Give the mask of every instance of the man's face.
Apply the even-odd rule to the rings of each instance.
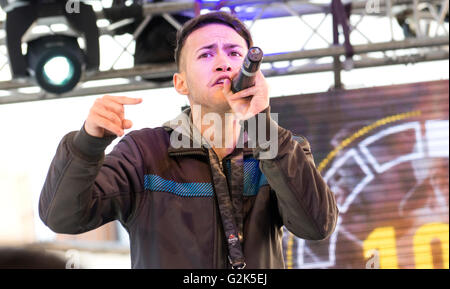
[[[178,92],[189,96],[191,105],[198,104],[210,111],[221,112],[225,112],[231,110],[222,92],[223,85],[219,79],[226,77],[231,79],[235,77],[238,73],[248,49],[246,42],[236,31],[226,25],[218,24],[211,24],[198,29],[190,34],[187,38],[181,54],[180,73],[174,74],[174,86]]]

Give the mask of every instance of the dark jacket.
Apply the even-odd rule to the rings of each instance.
[[[204,146],[189,148],[174,148],[170,141],[171,135],[177,131],[192,138],[192,132],[196,129],[189,120],[189,108],[178,117],[190,122],[188,127],[168,124],[157,128],[132,131],[123,138],[106,157],[104,151],[114,138],[98,138],[90,136],[83,129],[69,133],[61,141],[52,162],[40,197],[39,212],[42,221],[55,232],[69,234],[79,234],[99,227],[113,220],[119,220],[129,233],[130,239],[132,268],[231,268],[228,260],[227,247],[215,192],[220,188],[213,181],[219,169],[228,178],[234,178],[235,174],[229,171],[227,164],[232,156],[240,152],[244,156],[243,173],[243,241],[242,246],[247,268],[284,268],[282,249],[282,225],[301,239],[320,240],[330,236],[336,225],[338,211],[334,196],[315,167],[309,144],[305,138],[293,136],[291,132],[278,126],[272,119],[269,124],[278,130],[278,153],[274,159],[258,159],[259,148],[237,148],[223,160],[220,166],[211,166],[210,157],[216,157],[210,148]]]

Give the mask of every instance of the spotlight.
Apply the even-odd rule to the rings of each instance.
[[[174,53],[176,41],[176,37],[177,29],[170,24],[163,16],[154,16],[150,21],[136,40],[136,45],[134,61],[135,64],[156,63],[161,63],[174,62]],[[178,23],[183,24],[192,18],[181,15],[171,15]]]
[[[0,5],[6,13],[5,29],[6,33],[6,41],[11,71],[13,79],[33,77],[41,88],[51,93],[61,94],[72,90],[79,81],[84,70],[97,71],[99,66],[99,34],[96,22],[96,14],[91,6],[82,2],[77,2],[77,11],[73,13],[67,9],[68,0],[56,0],[36,1],[0,1]],[[48,24],[63,23],[68,27],[67,32],[55,34],[34,35],[30,29],[34,23],[41,21]],[[78,37],[83,37],[85,45],[82,50],[78,43]],[[27,43],[27,54],[22,53],[22,43]]]
[[[172,63],[174,62],[174,51],[176,43],[176,36],[177,30],[163,15],[154,15],[146,24],[143,12],[142,1],[132,1],[131,5],[126,6],[122,0],[115,0],[110,8],[105,8],[103,11],[106,18],[115,23],[117,27],[113,32],[117,35],[128,33],[135,36],[135,42],[134,65]],[[171,14],[170,17],[181,25],[192,18],[181,14]],[[152,79],[143,78],[146,80],[161,82],[172,80],[172,76],[167,77],[151,78]],[[164,2],[161,0],[154,0],[153,3]],[[137,30],[141,31],[138,35],[134,35]],[[125,25],[118,25],[123,22]],[[139,27],[144,24],[144,27]]]
[[[72,90],[80,80],[82,72],[84,68],[84,57],[83,52],[79,46],[76,37],[61,35],[54,35],[41,37],[32,41],[28,42],[28,47],[27,58],[29,66],[29,73],[34,76],[40,87],[47,91],[52,93],[61,94]]]

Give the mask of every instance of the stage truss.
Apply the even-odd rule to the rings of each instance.
[[[172,86],[172,82],[154,82],[147,79],[171,76],[176,70],[175,64],[141,65],[122,69],[118,64],[124,58],[133,56],[134,41],[146,23],[155,15],[163,15],[174,27],[179,28],[180,24],[170,14],[178,13],[193,16],[200,11],[222,9],[233,10],[240,19],[245,20],[251,31],[253,26],[263,19],[285,17],[293,17],[297,19],[296,24],[288,28],[288,37],[294,37],[296,31],[309,34],[299,49],[265,56],[262,70],[266,77],[333,71],[335,76],[334,88],[342,88],[340,76],[342,70],[347,70],[372,67],[443,60],[449,60],[449,46],[448,23],[445,19],[449,9],[449,0],[422,1],[418,0],[399,0],[335,1],[342,5],[352,2],[351,16],[348,23],[349,38],[352,45],[352,58],[347,58],[349,51],[345,43],[344,33],[336,40],[332,36],[323,34],[322,29],[326,23],[331,24],[336,12],[332,8],[332,1],[300,1],[245,0],[235,1],[200,2],[196,1],[170,1],[158,3],[151,3],[144,5],[144,20],[132,35],[118,36],[113,33],[118,23],[110,23],[102,13],[106,1],[85,1],[94,5],[97,15],[101,39],[108,38],[120,47],[120,54],[110,59],[101,59],[101,71],[84,74],[78,86],[72,91],[62,95],[51,94],[41,90],[31,78],[19,79],[1,79],[0,84],[0,104],[42,100],[160,88]],[[418,33],[413,37],[406,37],[393,32],[397,25],[396,14],[407,9],[408,8]],[[0,75],[10,75],[5,40],[4,23],[0,21]],[[376,31],[377,36],[381,33],[385,36],[383,41],[379,42],[373,32],[362,29],[366,21],[372,21],[375,17],[389,22],[386,31]],[[37,34],[55,30],[55,23],[42,21],[39,24],[41,29],[35,29],[33,33]],[[308,46],[313,38],[319,39],[323,46],[311,48]],[[320,21],[311,24],[307,18],[311,15],[319,16]],[[340,31],[346,31],[341,25]]]

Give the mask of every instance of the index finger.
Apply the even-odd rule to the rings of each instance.
[[[123,96],[104,96],[111,100],[115,102],[120,104],[131,105],[138,104],[142,102],[142,98],[134,98]]]

